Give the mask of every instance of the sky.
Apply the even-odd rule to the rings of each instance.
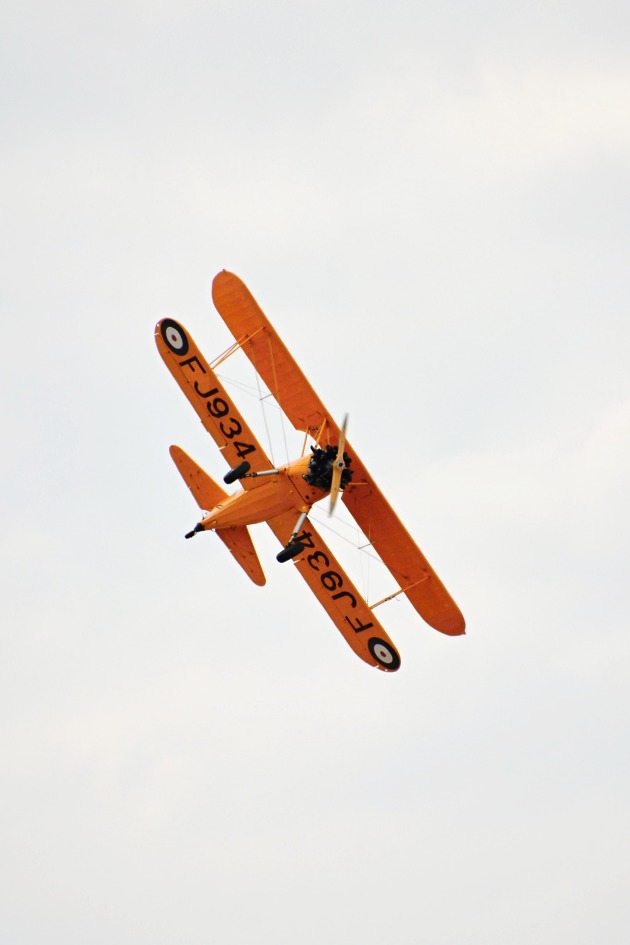
[[[259,945],[581,945],[626,943],[628,930],[630,648],[628,619],[630,395],[627,265],[630,240],[630,12],[623,2],[441,2],[167,0],[52,4],[27,0],[0,13],[1,123],[0,169],[3,453],[0,552],[0,939],[8,945],[108,943]],[[152,335],[159,317],[179,318],[211,359],[231,340],[210,299],[211,277],[226,267],[245,281],[334,416],[350,415],[350,441],[457,601],[467,620],[467,636],[451,639],[429,629],[403,599],[384,604],[377,613],[403,656],[399,673],[383,674],[357,660],[291,566],[276,564],[276,541],[263,524],[252,530],[268,580],[264,589],[252,585],[213,535],[183,541],[198,513],[167,452],[177,442],[220,481],[224,462],[159,358]],[[385,579],[373,561],[367,576],[347,521],[335,520],[332,537],[321,529],[371,595]],[[265,445],[265,417],[251,392],[235,387],[234,399]],[[302,444],[271,419],[274,455]]]

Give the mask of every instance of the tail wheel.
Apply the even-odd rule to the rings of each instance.
[[[198,533],[204,531],[204,527],[202,523],[197,523],[193,530],[187,533],[184,538],[189,539],[193,537]]]

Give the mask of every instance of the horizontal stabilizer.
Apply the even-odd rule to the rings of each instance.
[[[172,458],[186,484],[200,508],[207,511],[212,510],[224,499],[229,495],[178,446],[172,445],[169,451]]]
[[[247,527],[241,526],[228,528],[217,529],[216,533],[230,551],[235,559],[256,585],[265,586],[266,579]]]

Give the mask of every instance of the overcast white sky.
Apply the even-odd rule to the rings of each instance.
[[[6,3],[0,22],[2,141],[0,168],[3,451],[1,560],[0,939],[8,945],[176,945],[549,945],[625,945],[628,936],[630,643],[628,610],[630,429],[629,317],[630,12],[627,2],[268,2],[168,0],[52,3]],[[220,479],[224,463],[156,354],[153,324],[166,314],[181,319],[210,358],[231,341],[210,300],[211,277],[224,266],[242,276],[335,415],[350,413],[351,440],[463,609],[469,634],[453,640],[431,631],[403,601],[384,605],[379,616],[403,655],[401,671],[388,677],[355,658],[290,565],[276,565],[274,539],[262,525],[253,531],[269,581],[265,590],[251,585],[213,535],[184,542],[197,512],[166,451],[176,441]],[[264,442],[259,405],[238,392],[234,397]]]

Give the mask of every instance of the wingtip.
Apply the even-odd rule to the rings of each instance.
[[[424,620],[434,629],[448,636],[454,637],[466,634],[466,625],[463,617],[460,613],[457,618],[444,620],[445,619],[430,619],[427,615],[422,615]]]
[[[213,289],[219,286],[221,282],[227,279],[233,279],[238,278],[232,272],[225,268],[223,268],[213,277],[212,284]]]

